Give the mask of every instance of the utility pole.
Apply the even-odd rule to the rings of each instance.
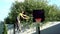
[[[13,28],[14,34],[15,34],[15,22],[14,24],[14,30]]]

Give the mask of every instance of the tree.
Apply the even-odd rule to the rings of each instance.
[[[44,9],[45,13],[45,21],[56,21],[60,20],[59,16],[60,18],[59,14],[60,16],[59,11],[60,11],[58,7],[57,9],[57,6],[53,5],[52,6],[48,5],[48,1],[46,0],[37,0],[39,1],[35,0],[25,0],[25,2],[21,2],[15,1],[15,3],[13,3],[8,17],[6,19],[5,17],[5,22],[8,23],[16,23],[16,18],[19,13],[23,10],[26,11],[26,14],[31,17],[30,21],[28,22],[32,22],[33,21],[33,17],[32,14],[33,10],[42,9]],[[20,22],[25,23],[24,19],[23,21]]]

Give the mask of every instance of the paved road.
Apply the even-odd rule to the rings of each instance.
[[[60,24],[57,24],[57,25],[50,27],[46,29],[40,31],[42,32],[39,33],[44,34],[60,34]]]

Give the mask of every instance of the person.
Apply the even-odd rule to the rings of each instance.
[[[18,26],[19,31],[21,31],[21,19],[24,19],[28,21],[30,17],[26,15],[24,11],[21,12],[23,13],[19,13],[17,17],[17,22],[18,20],[17,26],[18,24],[17,28]]]

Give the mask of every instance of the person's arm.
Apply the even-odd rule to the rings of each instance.
[[[23,15],[23,19],[29,19],[29,16],[25,15]]]
[[[29,19],[29,16],[25,15],[21,13],[19,15],[24,19]]]

